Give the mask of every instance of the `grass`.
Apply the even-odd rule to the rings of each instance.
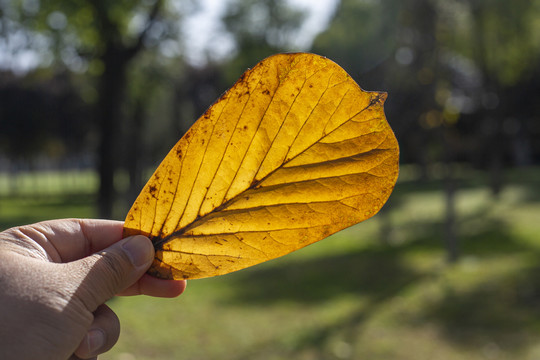
[[[93,204],[98,184],[98,179],[94,172],[86,171],[41,171],[23,172],[12,174],[0,173],[0,231],[14,226],[32,223],[39,221],[67,217],[90,218],[97,217]]]
[[[537,359],[540,355],[540,255],[540,169],[527,169],[507,173],[508,184],[498,198],[493,198],[481,174],[468,174],[459,181],[457,199],[460,260],[453,264],[447,263],[443,240],[444,198],[439,180],[421,184],[402,179],[384,211],[376,217],[290,255],[241,271],[220,277],[191,281],[185,294],[176,299],[158,299],[146,297],[115,298],[109,303],[122,320],[122,334],[116,347],[99,358],[108,360],[175,359],[306,359],[416,359]],[[91,197],[54,196],[43,199],[0,198],[0,227],[48,217],[92,216]]]
[[[53,219],[70,217],[79,218],[95,218],[95,212],[93,206],[94,197],[90,195],[51,195],[40,197],[0,197],[0,231],[15,226],[34,223],[40,221]]]

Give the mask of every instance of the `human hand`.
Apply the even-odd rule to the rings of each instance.
[[[90,220],[70,219],[48,221],[26,226],[16,227],[0,233],[0,359],[55,359],[97,359],[97,355],[107,351],[117,342],[120,329],[119,320],[111,309],[104,303],[115,295],[137,295],[142,294],[160,297],[176,297],[184,291],[187,282],[158,279],[145,274],[153,260],[154,250],[149,238],[138,236],[122,239],[122,222],[103,220]]]

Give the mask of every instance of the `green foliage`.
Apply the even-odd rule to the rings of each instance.
[[[276,48],[284,47],[291,42],[291,38],[300,25],[303,17],[302,13],[292,7],[284,0],[273,1],[269,0],[258,1],[252,0],[236,0],[231,2],[223,18],[226,29],[234,36],[239,48],[243,49],[245,44],[253,47],[256,43],[272,46]]]
[[[488,75],[503,85],[509,86],[516,85],[536,69],[536,65],[540,56],[540,45],[538,16],[540,9],[540,2],[535,0],[509,2],[500,0],[492,1],[485,1],[458,0],[454,1],[441,2],[438,6],[441,14],[440,29],[444,34],[441,40],[447,48],[460,53],[475,61]]]
[[[317,37],[313,46],[313,52],[329,56],[348,70],[353,77],[357,78],[390,57],[396,48],[397,19],[400,11],[404,6],[402,1],[366,1],[342,0],[337,8],[336,13],[328,29]]]
[[[540,75],[537,64],[540,60],[539,22],[540,4],[539,0],[511,2],[480,0],[425,1],[417,0],[356,1],[343,0],[327,30],[316,38],[313,47],[315,52],[336,60],[365,88],[382,88],[390,94],[387,109],[390,122],[402,143],[402,161],[426,164],[435,161],[466,161],[479,167],[497,169],[497,164],[531,164],[539,149],[533,139],[538,137],[537,122],[538,107],[528,94],[537,92]],[[503,125],[512,122],[516,127]]]
[[[223,17],[224,26],[234,39],[238,53],[226,63],[224,71],[226,75],[225,81],[231,83],[247,69],[268,56],[281,52],[291,50],[292,41],[303,20],[303,14],[298,10],[294,8],[285,0],[266,0],[262,1],[254,0],[233,0],[229,5]]]

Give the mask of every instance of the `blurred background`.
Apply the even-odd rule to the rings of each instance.
[[[401,146],[401,177],[388,203],[376,217],[283,258],[222,277],[192,281],[180,299],[118,298],[110,301],[124,328],[118,344],[104,359],[540,359],[540,0],[202,0],[0,0],[0,230],[41,220],[65,217],[123,218],[152,171],[193,122],[247,69],[274,52],[307,51],[326,56],[340,64],[365,89],[389,92],[385,112]]]

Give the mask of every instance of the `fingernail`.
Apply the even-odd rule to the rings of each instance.
[[[105,336],[104,332],[100,329],[92,329],[87,333],[86,337],[88,349],[91,354],[95,353],[103,347],[105,343]]]
[[[139,236],[134,236],[129,239],[122,244],[122,247],[126,253],[129,258],[131,262],[135,267],[139,267],[147,264],[151,261],[153,257],[152,246],[151,242],[143,236],[137,235]]]

